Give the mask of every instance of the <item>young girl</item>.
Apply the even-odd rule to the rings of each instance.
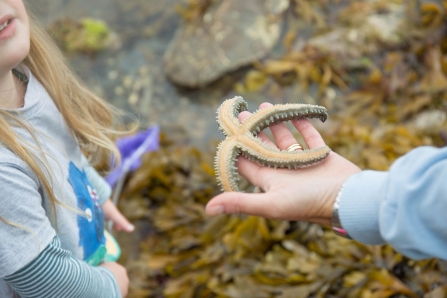
[[[106,154],[119,154],[109,137],[117,132],[110,129],[113,121],[112,108],[93,94],[74,76],[65,63],[62,55],[43,30],[28,16],[22,0],[0,0],[0,224],[0,297],[121,297],[127,294],[128,280],[126,270],[115,262],[103,263],[105,253],[104,218],[113,221],[116,229],[130,231],[134,229],[108,199],[111,190],[88,163],[84,155],[93,163]]]

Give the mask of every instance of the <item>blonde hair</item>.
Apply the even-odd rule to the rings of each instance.
[[[50,95],[65,121],[74,134],[81,149],[88,158],[92,165],[96,165],[106,157],[113,156],[119,164],[120,157],[119,152],[111,139],[120,133],[112,128],[117,110],[90,91],[77,77],[70,69],[62,53],[42,27],[37,22],[32,15],[28,12],[30,28],[30,49],[28,55],[22,63],[29,68],[31,72],[44,87]],[[56,204],[67,206],[56,197],[52,188],[51,170],[34,154],[30,152],[19,138],[10,125],[17,125],[26,129],[35,140],[33,129],[24,122],[6,111],[0,110],[0,143],[13,152],[27,164],[38,178],[44,190],[48,196],[53,214],[57,224]]]

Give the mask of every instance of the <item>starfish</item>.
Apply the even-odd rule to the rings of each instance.
[[[237,158],[241,154],[248,159],[259,163],[260,165],[277,168],[301,168],[314,165],[320,162],[329,155],[331,148],[324,146],[319,148],[290,152],[281,150],[266,143],[256,135],[270,125],[280,122],[301,119],[317,118],[324,122],[328,117],[326,108],[321,106],[305,104],[281,104],[258,110],[240,123],[237,116],[240,112],[248,110],[247,104],[240,95],[223,102],[217,111],[217,121],[219,128],[226,137],[218,146],[215,161],[216,178],[223,191],[240,191],[238,184],[238,176],[236,164]]]

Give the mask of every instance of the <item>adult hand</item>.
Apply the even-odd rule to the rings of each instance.
[[[268,218],[277,219],[306,221],[330,225],[333,205],[341,185],[352,175],[361,171],[358,167],[346,159],[332,151],[327,158],[319,164],[306,168],[293,170],[285,169],[277,169],[264,167],[241,156],[236,163],[240,174],[253,184],[260,187],[265,193],[252,193],[230,192],[223,193],[211,199],[206,206],[206,213],[211,216],[224,213],[229,214],[241,214],[256,215]],[[308,120],[291,121],[293,125],[302,135],[307,145],[311,149],[326,146],[321,136]],[[297,141],[283,122],[270,126],[276,145],[279,149],[284,150]],[[268,143],[275,145],[263,131],[257,135]],[[250,112],[242,112],[238,117],[240,122],[250,116]],[[272,105],[268,103],[263,103],[260,107],[261,109]]]
[[[117,208],[109,198],[102,206],[102,208],[104,215],[105,220],[109,220],[113,222],[113,226],[115,230],[120,231],[130,232],[134,231],[135,228],[127,219]]]
[[[115,262],[107,262],[99,265],[100,266],[106,268],[110,271],[111,271],[115,278],[117,282],[121,292],[122,297],[126,297],[128,293],[129,281],[126,268],[119,264]]]

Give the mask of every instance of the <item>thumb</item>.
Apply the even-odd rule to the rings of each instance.
[[[240,214],[255,215],[270,218],[277,218],[279,215],[278,208],[273,202],[275,201],[270,193],[251,193],[229,192],[225,192],[211,199],[206,206],[206,213],[210,216],[215,216],[221,214]]]

